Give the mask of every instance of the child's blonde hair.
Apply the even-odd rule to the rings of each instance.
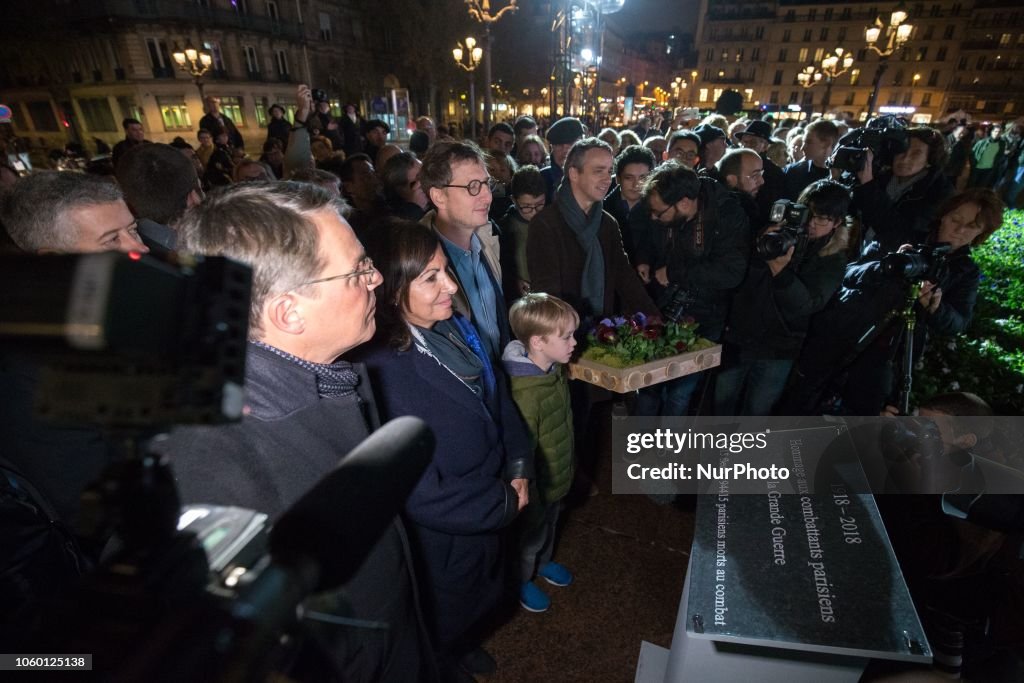
[[[509,321],[513,332],[518,339],[528,346],[532,336],[542,337],[567,331],[573,331],[579,326],[579,316],[572,306],[557,297],[544,293],[530,293],[515,301],[509,312]]]

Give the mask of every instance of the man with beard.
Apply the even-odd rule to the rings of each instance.
[[[735,149],[729,151],[716,165],[714,176],[728,187],[742,207],[747,215],[752,233],[757,234],[767,222],[767,212],[762,212],[757,200],[765,186],[763,160],[755,151],[748,149]]]
[[[761,219],[767,219],[771,206],[775,201],[784,196],[785,190],[785,176],[781,168],[769,159],[766,154],[771,143],[772,131],[771,125],[764,121],[754,120],[749,123],[745,129],[736,135],[741,148],[752,150],[760,156],[763,168],[761,175],[761,187],[755,195],[755,199]]]
[[[668,255],[664,263],[652,264],[654,281],[665,289],[660,301],[663,312],[670,320],[690,316],[699,324],[698,333],[709,340],[718,341],[724,329],[731,292],[740,284],[746,272],[750,249],[750,231],[747,217],[735,197],[720,183],[711,178],[699,177],[693,170],[677,164],[665,164],[654,171],[644,186],[644,197],[653,220],[662,226],[667,242],[659,252]],[[692,374],[639,392],[636,415],[686,415],[700,375]]]

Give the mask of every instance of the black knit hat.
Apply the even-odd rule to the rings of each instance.
[[[553,145],[558,144],[572,144],[586,135],[583,124],[579,119],[572,117],[565,117],[560,119],[550,126],[546,135],[548,142]]]

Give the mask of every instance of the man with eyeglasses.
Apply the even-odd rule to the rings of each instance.
[[[520,297],[531,291],[526,250],[530,222],[546,205],[545,195],[546,189],[544,179],[537,167],[532,165],[521,166],[513,176],[511,184],[512,204],[498,223],[500,230],[501,257],[505,298],[509,306]]]
[[[664,156],[665,161],[673,160],[692,169],[696,168],[700,160],[699,149],[701,145],[701,138],[691,130],[678,130],[671,135]]]
[[[245,379],[247,408],[240,423],[211,427],[181,427],[154,447],[169,458],[183,502],[236,506],[267,513],[272,521],[336,466],[339,460],[379,425],[375,403],[364,369],[339,358],[372,337],[375,330],[375,290],[383,281],[343,216],[346,204],[315,184],[288,182],[239,184],[211,196],[178,222],[182,250],[208,255],[227,256],[254,268]],[[306,622],[345,681],[433,680],[429,643],[420,625],[404,528],[396,516],[352,579],[341,589],[350,606],[351,625],[344,628]],[[318,598],[318,608],[331,612],[336,597]]]
[[[473,322],[492,358],[497,362],[511,337],[502,289],[499,232],[489,218],[494,182],[487,170],[484,154],[475,144],[464,142],[440,141],[432,145],[424,157],[419,179],[423,188],[435,208],[427,213],[420,222],[431,227],[438,233],[449,262],[449,269],[459,288],[453,297],[454,309]]]
[[[747,217],[734,196],[723,185],[712,178],[699,176],[691,168],[669,162],[656,169],[647,180],[643,193],[657,236],[654,254],[658,259],[650,265],[654,287],[664,288],[658,300],[666,315],[673,318],[689,316],[699,324],[698,334],[708,339],[718,342],[724,328],[731,292],[742,280],[746,270],[750,251],[750,232]],[[702,375],[693,374],[639,392],[634,414],[676,416],[688,414],[690,400]]]
[[[809,207],[806,235],[780,254],[752,257],[745,279],[733,297],[725,340],[722,365],[718,372],[715,387],[715,415],[770,415],[783,392],[790,372],[802,348],[812,315],[821,310],[840,286],[846,265],[850,234],[846,222],[850,201],[850,192],[838,182],[820,179],[807,187],[799,197],[799,203]],[[772,225],[765,232],[777,232],[782,226]]]
[[[649,282],[649,265],[650,260],[646,243],[650,226],[649,216],[642,200],[642,187],[648,176],[657,164],[655,155],[650,149],[637,145],[626,146],[615,160],[615,176],[617,184],[604,200],[604,209],[615,218],[621,232],[623,245],[627,255],[643,281]]]
[[[717,163],[713,170],[712,176],[724,183],[734,195],[746,213],[752,234],[758,234],[767,223],[767,213],[762,214],[756,200],[765,183],[763,161],[758,153],[750,149],[741,148],[731,150]]]
[[[767,157],[767,152],[772,140],[772,125],[764,120],[752,120],[745,129],[737,133],[736,137],[741,148],[752,150],[760,156],[763,169],[761,175],[761,186],[755,197],[759,213],[765,220],[769,214],[771,206],[775,201],[784,196],[785,188],[785,176],[781,168]]]

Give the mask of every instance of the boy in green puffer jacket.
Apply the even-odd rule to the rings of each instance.
[[[557,586],[567,586],[574,580],[570,571],[552,559],[557,522],[562,500],[569,490],[574,474],[574,455],[572,417],[565,365],[570,359],[576,344],[574,333],[579,324],[578,314],[570,305],[558,298],[542,293],[530,293],[516,301],[509,311],[509,323],[518,340],[508,344],[501,359],[509,376],[514,400],[536,442],[536,477],[531,486],[528,505],[521,515],[519,551],[521,575],[520,604],[531,612],[547,611],[551,599],[532,581],[536,575]]]

